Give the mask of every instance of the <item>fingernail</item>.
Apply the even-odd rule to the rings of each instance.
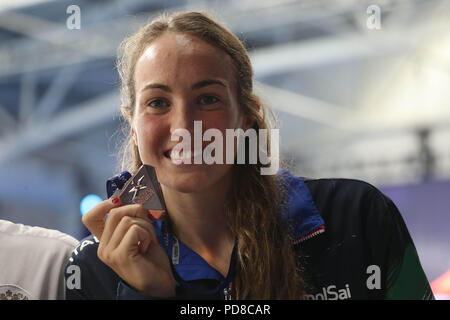
[[[112,199],[112,203],[115,204],[117,204],[120,200],[120,199],[116,197]]]

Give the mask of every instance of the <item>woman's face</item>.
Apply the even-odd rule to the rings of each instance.
[[[142,162],[155,167],[160,183],[164,186],[182,192],[192,192],[203,191],[231,175],[232,164],[206,164],[203,159],[201,164],[195,164],[191,157],[191,164],[176,165],[173,160],[179,160],[175,154],[171,154],[171,149],[181,141],[171,141],[171,135],[177,129],[184,129],[191,133],[191,151],[194,156],[194,121],[201,121],[202,133],[211,127],[220,130],[224,139],[223,143],[225,155],[225,130],[240,128],[246,130],[250,125],[248,118],[243,115],[238,104],[236,83],[232,65],[232,60],[226,53],[196,37],[180,33],[166,32],[147,47],[137,62],[135,74],[136,103],[131,132],[139,150]],[[212,142],[202,141],[202,149]],[[185,153],[178,156],[189,156]]]

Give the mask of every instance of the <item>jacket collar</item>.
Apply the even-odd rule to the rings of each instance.
[[[324,222],[317,208],[316,207],[311,194],[303,179],[295,176],[285,169],[279,169],[277,174],[282,180],[287,192],[287,210],[280,210],[279,214],[282,220],[288,225],[292,242],[296,244],[311,238],[325,231]]]

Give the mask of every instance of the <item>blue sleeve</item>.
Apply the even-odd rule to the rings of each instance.
[[[139,292],[127,284],[125,281],[121,280],[118,284],[117,290],[117,294],[116,299],[119,300],[172,300],[176,299],[179,295],[178,285],[176,291],[177,292],[175,297],[167,297],[163,298],[157,297],[152,297]]]
[[[143,294],[137,291],[133,288],[131,287],[122,280],[118,283],[117,292],[117,300],[155,300],[151,297]]]

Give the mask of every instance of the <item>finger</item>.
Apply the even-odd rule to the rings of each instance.
[[[134,204],[132,205],[127,205],[116,208],[110,211],[104,229],[101,239],[99,238],[100,242],[107,246],[115,230],[123,217],[127,216],[133,218],[137,218],[146,219],[150,221],[149,219],[147,210],[140,204]]]
[[[137,225],[145,229],[149,233],[150,237],[154,241],[158,241],[155,239],[157,236],[152,224],[148,219],[134,218],[128,216],[124,216],[119,223],[114,231],[112,236],[106,246],[108,251],[111,251],[117,248],[127,232],[129,228],[133,225]]]
[[[117,198],[111,198],[101,202],[98,204],[84,215],[83,214],[82,220],[83,224],[88,228],[91,233],[99,239],[101,238],[105,227],[105,223],[104,219],[108,212],[113,209],[118,207],[122,205],[121,201]]]
[[[153,242],[150,233],[144,228],[139,225],[133,224],[127,231],[121,241],[119,245],[116,249],[116,255],[122,262],[129,261],[130,257],[132,259],[141,254],[147,251],[149,247],[151,242]]]

